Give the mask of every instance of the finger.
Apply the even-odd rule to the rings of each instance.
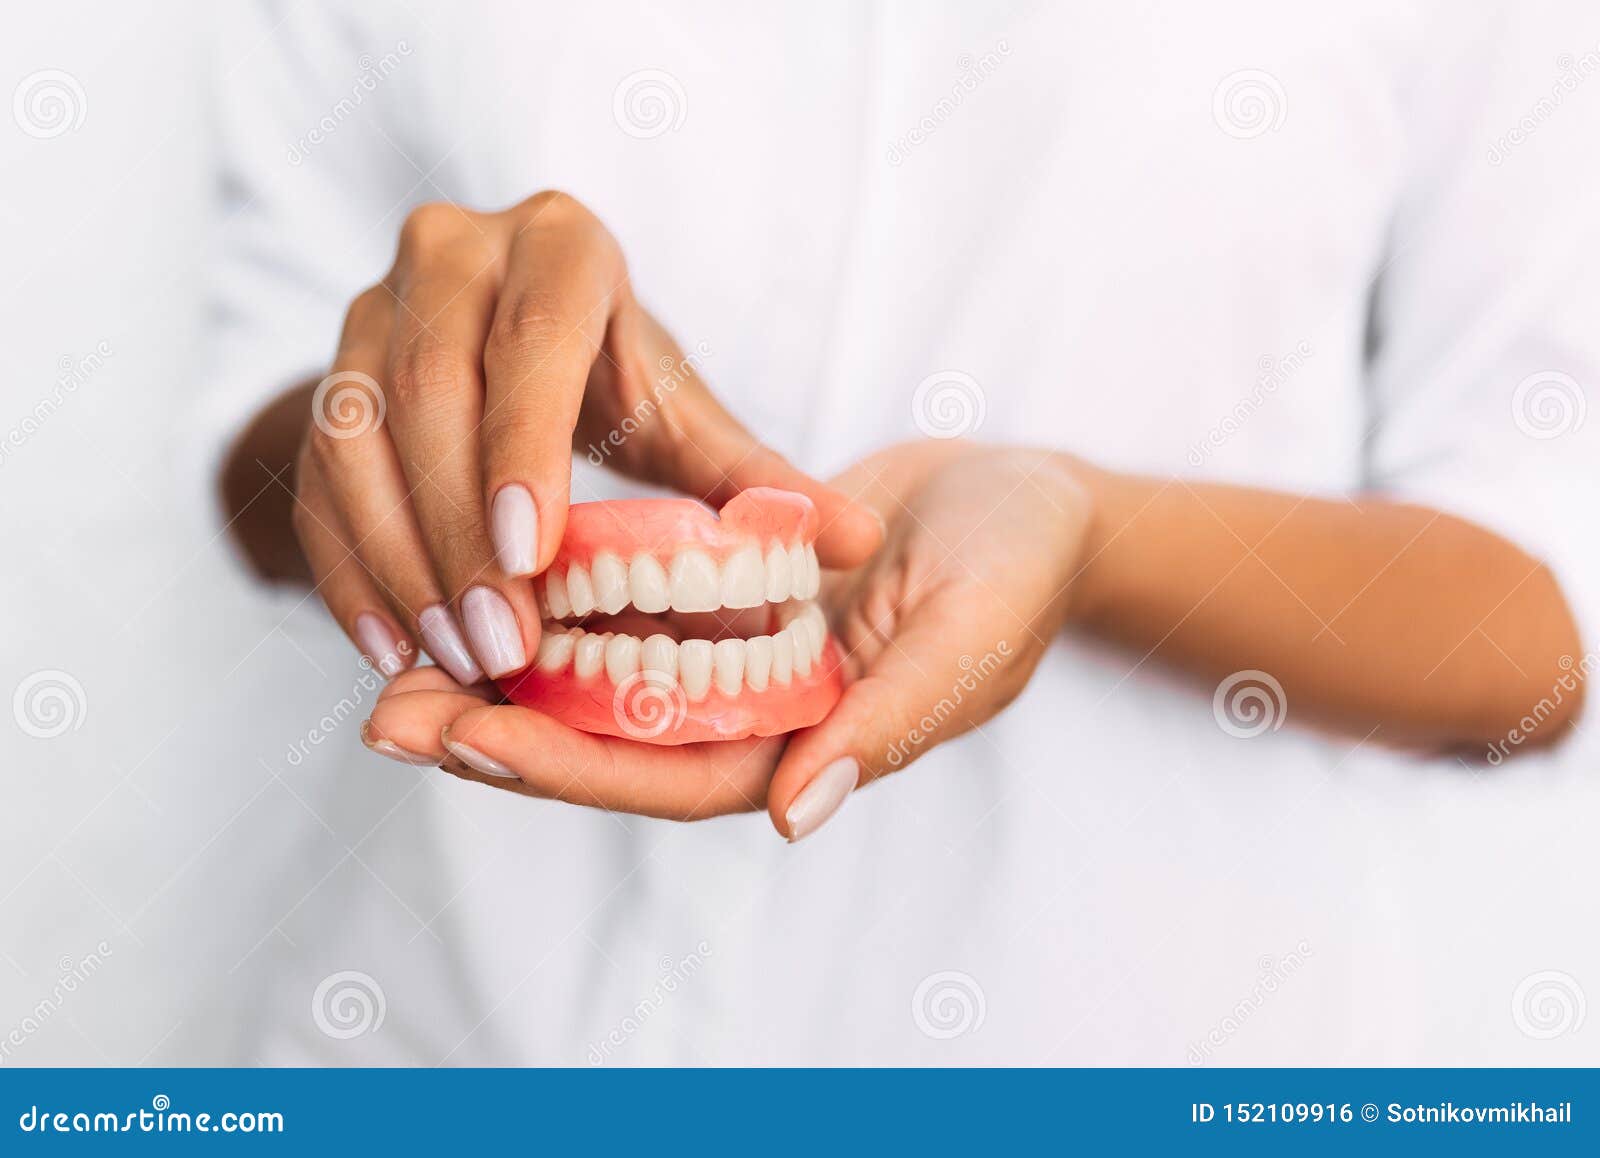
[[[303,456],[298,468],[293,524],[313,578],[314,588],[338,623],[370,663],[385,679],[393,677],[415,662],[416,644],[396,623],[378,589],[345,542],[345,533],[315,464]]]
[[[440,735],[452,721],[467,711],[485,706],[485,699],[461,689],[422,688],[382,697],[374,707],[362,736],[371,748],[376,740],[388,740],[405,754],[407,763],[441,764],[447,754]]]
[[[447,606],[411,504],[407,482],[389,432],[381,384],[392,329],[393,297],[381,286],[360,294],[350,308],[333,370],[313,399],[314,413],[307,444],[355,552],[398,620],[421,638],[431,656],[465,684],[479,681],[484,675],[470,653],[452,610]]]
[[[378,702],[411,692],[424,691],[458,692],[476,697],[486,702],[496,702],[496,693],[486,684],[463,685],[441,668],[429,665],[421,665],[403,673],[388,683],[379,693]]]
[[[470,216],[453,206],[426,206],[409,217],[392,281],[394,330],[387,363],[392,384],[391,429],[430,559],[480,668],[493,678],[524,668],[539,639],[539,618],[530,582],[505,576],[496,563],[486,524],[478,446],[483,409],[482,351],[494,305],[498,272],[494,219]]]
[[[491,512],[491,528],[501,568],[510,574],[531,575],[542,569],[554,555],[563,535],[569,496],[573,436],[590,373],[617,302],[626,297],[626,269],[619,249],[601,223],[569,197],[543,194],[513,211],[516,226],[503,285],[484,353],[486,396],[482,445],[485,497]]]
[[[667,819],[689,820],[760,808],[766,787],[782,738],[744,740],[673,747],[649,745],[582,733],[536,712],[516,706],[477,707],[456,717],[444,732],[444,747],[474,771],[493,776],[516,776],[538,795],[573,803]]]

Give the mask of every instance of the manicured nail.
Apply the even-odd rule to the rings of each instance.
[[[387,679],[399,673],[404,667],[400,640],[384,618],[375,613],[365,612],[357,617],[354,624],[354,632],[357,642],[375,669]]]
[[[372,729],[370,721],[364,721],[361,728],[361,737],[365,745],[371,750],[392,760],[412,766],[421,767],[432,767],[438,765],[439,759],[412,752],[385,738],[378,737]]]
[[[427,607],[419,614],[419,629],[425,646],[437,664],[459,683],[469,685],[480,682],[485,676],[471,653],[453,615],[443,604]]]
[[[509,779],[518,779],[517,775],[503,765],[481,752],[446,735],[442,738],[446,749],[470,768],[486,776]]]
[[[819,828],[838,811],[857,784],[859,777],[859,767],[853,758],[846,756],[838,759],[824,767],[800,793],[791,804],[785,815],[791,843],[801,840]]]
[[[875,508],[869,506],[867,509],[879,527],[881,537],[887,539],[887,527],[885,516]]]
[[[464,624],[473,651],[489,676],[498,677],[526,667],[526,655],[517,619],[508,601],[494,588],[479,586],[468,591],[462,601]]]
[[[513,484],[501,488],[492,501],[490,525],[491,535],[500,567],[509,576],[531,575],[537,570],[538,528],[537,510],[531,493],[523,485]]]

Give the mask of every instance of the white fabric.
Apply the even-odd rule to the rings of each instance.
[[[1597,419],[1558,438],[1531,438],[1512,410],[1519,382],[1553,370],[1591,390],[1600,379],[1600,285],[1595,211],[1600,81],[1580,71],[1600,48],[1592,5],[1271,4],[575,5],[261,6],[224,30],[217,104],[228,168],[214,355],[192,445],[197,468],[265,397],[328,356],[347,299],[382,273],[406,208],[436,198],[494,207],[555,186],[594,206],[623,242],[638,292],[687,346],[709,345],[708,377],[754,429],[818,473],[919,432],[911,397],[929,374],[959,370],[980,386],[986,439],[1062,446],[1117,468],[1340,495],[1370,485],[1479,519],[1555,563],[1586,625],[1596,623]],[[296,764],[278,747],[238,757],[248,781],[266,764],[289,783],[281,888],[217,950],[228,981],[205,990],[229,1016],[256,1015],[229,1057],[272,1062],[953,1063],[1590,1062],[1600,1060],[1594,1026],[1545,1041],[1520,1031],[1512,997],[1526,976],[1561,969],[1600,996],[1600,932],[1580,915],[1599,860],[1586,827],[1598,799],[1584,737],[1492,772],[1404,756],[1289,726],[1247,741],[1219,729],[1209,695],[1131,657],[1062,639],[1006,715],[857,797],[815,839],[789,849],[757,815],[684,827],[516,799],[365,755],[350,723]],[[385,994],[382,1029],[345,1041],[306,1015],[320,981],[346,969],[368,974]],[[282,704],[277,680],[330,707],[352,688],[286,654],[251,701],[292,741],[316,716]],[[642,70],[665,98],[666,132],[625,131],[618,91]],[[983,1022],[947,1038],[917,1001],[948,985],[983,1003]],[[287,620],[308,660],[334,673],[346,645],[302,607]],[[1244,1016],[1265,966],[1294,952],[1304,961]],[[582,468],[574,498],[623,493],[619,483]],[[1581,80],[1550,109],[1564,57]],[[662,973],[687,973],[658,1002]]]

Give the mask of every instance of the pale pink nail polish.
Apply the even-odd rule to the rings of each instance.
[[[462,601],[464,626],[473,651],[485,672],[492,677],[498,677],[525,667],[527,660],[517,619],[508,601],[494,588],[479,585],[468,591]]]
[[[443,741],[446,749],[469,767],[481,774],[493,777],[509,779],[518,779],[517,775],[502,764],[481,752],[465,744],[453,740],[446,736]]]
[[[521,484],[511,484],[501,488],[494,497],[491,508],[490,529],[499,565],[506,574],[512,576],[532,575],[537,570],[538,528],[537,509],[531,493]]]
[[[451,611],[442,604],[427,607],[419,615],[419,627],[424,645],[437,664],[459,683],[469,685],[483,681],[484,674],[472,655]]]
[[[785,815],[791,843],[798,841],[814,832],[836,813],[856,786],[859,779],[859,767],[854,759],[847,756],[838,759],[827,765],[808,783],[791,804]]]
[[[412,752],[399,746],[390,740],[376,736],[369,721],[364,721],[361,728],[361,737],[364,744],[371,750],[392,760],[415,767],[433,767],[439,765],[439,759]]]
[[[365,612],[357,617],[354,624],[354,633],[358,644],[377,671],[387,679],[399,673],[405,667],[400,639],[384,618],[375,613]]]

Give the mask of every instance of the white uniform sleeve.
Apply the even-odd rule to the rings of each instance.
[[[404,12],[358,17],[337,3],[224,5],[219,11],[214,98],[219,139],[219,226],[209,306],[209,348],[192,422],[189,459],[203,493],[213,491],[217,470],[232,440],[262,405],[291,384],[326,373],[348,302],[388,268],[400,219],[412,204],[441,195],[425,176],[418,148],[403,129],[421,79],[422,39],[404,25]]]
[[[1412,175],[1397,214],[1390,255],[1377,283],[1370,382],[1374,422],[1368,449],[1369,484],[1376,490],[1459,514],[1501,534],[1551,565],[1581,626],[1585,649],[1595,649],[1600,621],[1600,539],[1594,517],[1600,506],[1600,415],[1587,413],[1600,399],[1600,122],[1600,20],[1586,3],[1522,5],[1486,23],[1457,28],[1452,43],[1477,46],[1438,54],[1433,72],[1412,79],[1408,124],[1414,150]],[[1442,17],[1457,24],[1464,14],[1451,5]]]

